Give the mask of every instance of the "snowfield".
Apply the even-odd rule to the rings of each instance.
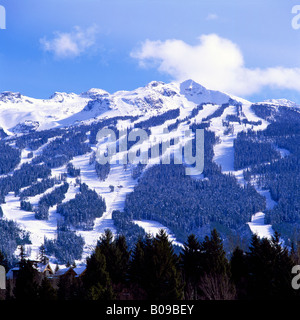
[[[252,102],[217,91],[208,90],[191,80],[180,83],[165,84],[161,82],[152,82],[145,86],[132,91],[119,91],[113,94],[100,89],[92,89],[79,95],[72,93],[56,93],[47,100],[42,100],[30,98],[17,93],[8,92],[0,94],[0,127],[10,135],[24,133],[32,126],[36,126],[38,131],[50,128],[67,126],[82,123],[86,123],[117,116],[141,116],[133,123],[128,120],[120,120],[117,124],[118,129],[128,128],[134,124],[173,109],[180,109],[179,118],[168,120],[163,124],[151,127],[151,135],[141,148],[145,150],[158,141],[180,137],[180,143],[184,146],[188,139],[182,136],[187,129],[190,123],[201,123],[203,119],[215,113],[222,105],[234,100],[240,102],[241,109],[231,104],[225,108],[221,116],[215,117],[210,120],[210,130],[214,132],[220,141],[214,148],[214,161],[221,167],[223,174],[233,174],[241,186],[245,185],[243,170],[234,170],[234,142],[238,133],[249,129],[258,130],[264,130],[269,123],[255,114],[251,108]],[[100,236],[109,228],[116,234],[112,216],[114,210],[123,211],[127,194],[133,191],[138,181],[133,179],[130,164],[126,167],[121,164],[112,164],[110,172],[104,181],[100,181],[96,173],[94,164],[90,162],[90,158],[98,146],[92,145],[92,152],[80,156],[74,157],[71,161],[75,168],[81,168],[80,180],[105,199],[107,209],[101,218],[95,219],[93,230],[87,231],[75,230],[84,238],[85,244],[82,260],[76,263],[84,262],[86,257],[91,254]],[[20,210],[20,199],[11,192],[5,199],[6,203],[2,205],[5,219],[14,220],[23,228],[30,233],[32,244],[27,246],[31,259],[36,259],[40,245],[44,242],[44,237],[55,240],[56,234],[57,220],[62,218],[56,212],[56,206],[50,208],[48,221],[34,219],[34,212],[27,212]],[[251,231],[261,237],[266,237],[270,238],[273,234],[272,226],[264,224],[264,212],[257,212],[248,224]],[[171,230],[155,221],[132,221],[143,228],[146,232],[154,235],[161,229],[165,230],[174,244],[182,246],[176,239]],[[55,137],[33,152],[33,158],[28,158],[29,149],[22,150],[21,161],[16,169],[41,154],[43,150]],[[80,190],[75,178],[68,177],[69,189],[65,196],[64,202],[74,198]],[[226,132],[226,116],[238,116],[249,121],[262,123],[256,125],[240,122],[232,122],[233,128],[231,133]],[[254,183],[256,190],[266,198],[266,209],[270,209],[277,204],[272,200],[268,190],[262,190]],[[66,165],[51,170],[51,177],[57,177],[66,172]],[[171,124],[175,124],[178,119],[180,122],[177,129],[166,134],[163,132]],[[188,119],[194,109],[202,103],[203,107],[195,117]],[[27,199],[35,206],[44,193]],[[290,155],[288,150],[277,148],[283,157]],[[151,159],[145,170],[160,160]],[[203,179],[202,173],[196,172],[194,178]],[[296,107],[291,102],[285,101],[289,106]],[[280,101],[268,101],[274,105]],[[56,185],[45,192],[50,192]]]
[[[264,223],[264,219],[265,215],[263,212],[259,212],[252,216],[251,220],[248,224],[252,232],[260,237],[264,237],[270,239],[273,235],[274,232],[271,225],[267,225]]]
[[[133,222],[144,229],[146,233],[147,233],[153,236],[157,236],[155,235],[162,229],[167,233],[170,241],[172,241],[173,244],[178,246],[183,247],[183,244],[180,242],[176,241],[176,238],[169,229],[156,221],[148,220],[133,220]]]
[[[39,248],[44,241],[44,236],[48,239],[56,239],[57,219],[61,218],[59,214],[56,213],[56,207],[50,208],[49,213],[49,218],[47,221],[43,220],[39,220],[35,219],[35,212],[27,212],[20,209],[20,201],[18,197],[15,197],[12,191],[5,199],[6,203],[2,205],[2,209],[4,214],[4,218],[10,220],[16,221],[22,229],[30,232],[30,239],[32,243],[31,245],[26,245],[25,248],[30,259],[36,260],[39,252]],[[17,248],[16,254],[19,253]]]

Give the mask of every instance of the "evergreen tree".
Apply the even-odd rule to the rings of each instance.
[[[139,238],[134,247],[128,269],[129,269],[129,277],[130,281],[141,286],[142,286],[142,282],[145,264],[145,248],[144,241],[140,238]]]
[[[39,248],[39,253],[38,258],[41,263],[46,264],[47,260],[46,251],[44,244],[42,244]]]
[[[238,247],[236,247],[231,257],[230,262],[231,279],[232,279],[237,289],[237,297],[240,298],[245,298],[246,296],[247,280],[248,269],[247,264],[247,259],[246,255],[244,251]]]
[[[121,283],[125,283],[127,279],[128,267],[130,255],[130,251],[129,253],[128,248],[125,236],[121,235],[119,235],[115,241],[116,253],[116,259],[115,263],[116,267],[116,272],[117,276],[114,281]]]
[[[69,176],[74,178],[78,176],[80,176],[80,168],[78,169],[76,169],[72,163],[68,163],[67,168],[67,172],[69,175]]]
[[[20,264],[24,263],[25,262],[26,252],[25,254],[25,249],[24,245],[20,245],[19,248],[20,252],[19,254],[20,260]]]
[[[96,248],[94,253],[87,260],[86,272],[83,277],[83,285],[85,289],[86,293],[86,298],[90,300],[110,300],[114,298],[114,295],[110,278],[106,268],[106,260],[105,256],[102,252],[98,244]]]
[[[125,283],[127,273],[128,265],[130,254],[128,251],[128,249],[125,236],[119,235],[113,242],[113,234],[108,228],[98,242],[98,248],[106,258],[106,267],[112,282],[116,285],[121,283]]]
[[[24,200],[23,199],[20,203],[20,206],[21,210],[27,211],[31,212],[29,211],[33,211],[33,207],[32,207],[31,203]]]
[[[181,257],[182,259],[182,263],[184,270],[184,271],[186,278],[190,279],[194,279],[199,273],[200,267],[199,263],[200,263],[199,259],[200,251],[201,247],[199,242],[194,234],[191,234],[188,238],[186,244],[185,242],[183,252]]]
[[[201,276],[199,283],[199,294],[201,297],[201,299],[218,300],[230,300],[235,298],[235,287],[231,282],[229,277],[230,273],[229,265],[223,246],[222,240],[216,230],[217,229],[212,229],[210,239],[207,235],[204,240],[201,244],[200,252],[200,256]]]
[[[292,277],[291,270],[294,265],[294,263],[289,253],[287,248],[283,246],[281,242],[279,233],[275,232],[271,240],[271,244],[273,249],[275,258],[274,265],[274,269],[275,289],[274,296],[277,298],[282,298],[287,299],[293,297],[296,292],[291,288],[291,283]]]
[[[129,263],[128,270],[128,274],[131,287],[131,291],[134,299],[146,299],[146,293],[144,289],[145,273],[146,268],[145,259],[145,245],[143,239],[139,238],[135,244]]]
[[[235,281],[238,281],[247,274],[247,265],[246,256],[243,250],[238,247],[236,247],[235,250],[234,250],[230,260],[230,267],[232,279]]]
[[[249,269],[248,276],[248,291],[249,297],[254,299],[287,298],[293,296],[294,292],[291,286],[292,275],[291,270],[294,263],[292,259],[289,255],[287,249],[282,247],[279,240],[279,234],[275,233],[271,240],[264,238],[260,239],[255,235],[253,235],[249,252],[247,254],[247,261]]]
[[[201,268],[200,261],[200,251],[201,247],[195,235],[191,234],[188,238],[186,244],[185,242],[183,251],[181,255],[181,259],[182,269],[185,281],[185,290],[186,298],[191,299],[197,298],[197,285],[199,281],[200,272]]]
[[[31,261],[23,259],[20,263],[20,267],[18,277],[17,275],[16,285],[14,289],[14,294],[17,300],[37,300],[38,298],[38,286],[39,278],[38,271],[33,267],[33,263]]]
[[[178,258],[174,252],[172,244],[168,239],[166,232],[162,228],[152,242],[151,259],[145,259],[149,265],[146,276],[147,278],[146,282],[148,282],[147,287],[145,288],[149,299],[162,300],[178,300],[183,298],[183,289],[181,273],[179,272],[178,263]]]
[[[44,202],[43,204],[39,204],[37,209],[35,209],[35,218],[38,220],[48,220],[49,216],[49,206],[47,206]]]
[[[215,228],[211,232],[211,237],[206,236],[204,240],[201,244],[200,255],[201,266],[202,270],[202,274],[213,274],[224,275],[229,272],[229,265],[223,246],[222,240]]]

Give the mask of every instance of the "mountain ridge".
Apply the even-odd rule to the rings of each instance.
[[[79,94],[74,93],[58,92],[53,93],[48,99],[37,99],[25,96],[18,92],[13,92],[7,91],[0,93],[0,124],[5,131],[9,131],[16,132],[15,128],[18,124],[22,125],[26,121],[39,122],[38,130],[65,125],[69,125],[94,118],[109,117],[116,115],[122,116],[131,114],[140,115],[151,113],[153,114],[180,107],[191,107],[191,104],[211,103],[216,104],[222,104],[226,103],[231,99],[245,103],[253,104],[249,101],[220,91],[207,89],[193,80],[190,79],[180,83],[176,82],[166,83],[158,81],[153,81],[142,87],[129,91],[117,91],[111,94],[102,89],[92,88]],[[300,107],[295,102],[284,99],[271,99],[259,102],[255,104],[281,105],[292,107]],[[9,110],[13,111],[13,116],[9,114]],[[81,113],[88,111],[88,115]]]
[[[15,221],[30,234],[31,244],[26,244],[31,257],[35,257],[46,236],[49,246],[57,246],[58,220],[74,221],[74,225],[68,225],[68,236],[83,238],[85,243],[81,257],[69,255],[78,263],[82,263],[107,227],[115,233],[129,232],[132,236],[144,230],[157,230],[164,227],[176,244],[184,243],[184,234],[191,231],[204,236],[213,225],[222,225],[223,236],[233,233],[248,237],[250,230],[271,238],[273,231],[271,223],[264,224],[265,213],[269,216],[268,210],[275,210],[281,200],[267,184],[262,188],[258,183],[258,177],[263,175],[254,171],[261,166],[291,161],[297,153],[292,143],[297,125],[290,120],[297,121],[298,112],[294,113],[295,105],[284,100],[255,103],[214,90],[208,90],[191,79],[180,83],[166,83],[155,81],[131,91],[118,91],[112,94],[100,89],[91,89],[78,95],[56,92],[48,100],[44,100],[25,97],[18,93],[5,93],[0,104],[0,125],[9,136],[3,136],[0,146],[14,158],[17,151],[21,154],[16,166],[7,166],[7,159],[0,159],[1,176],[0,181],[0,193],[2,200],[3,219]],[[183,137],[187,130],[205,129],[205,171],[180,181],[181,175],[176,173],[180,168],[169,167],[176,177],[169,177],[174,183],[187,184],[187,188],[199,187],[192,191],[196,193],[204,188],[213,200],[215,191],[222,197],[228,193],[228,208],[225,200],[222,205],[229,213],[222,215],[219,206],[215,207],[215,213],[210,211],[218,200],[210,203],[209,197],[204,204],[192,197],[190,202],[196,201],[194,206],[182,208],[184,201],[174,200],[177,206],[169,208],[178,212],[176,218],[165,220],[163,215],[150,219],[153,214],[140,212],[143,196],[132,202],[143,187],[143,180],[152,183],[150,171],[156,172],[155,165],[149,162],[146,166],[115,164],[100,166],[94,161],[98,145],[96,137],[98,131],[106,126],[114,130],[140,128],[145,129],[149,135],[142,147],[149,148],[149,143],[161,138],[167,129],[167,138]],[[68,203],[67,208],[72,208],[71,201],[85,189],[84,184],[104,199],[106,207],[101,216],[93,216],[91,220],[80,222],[70,219],[68,209],[58,210],[59,205]],[[57,198],[55,187],[49,177],[68,184],[67,192]],[[149,199],[153,196],[152,203],[164,197],[150,194],[161,183],[160,192],[165,192],[164,183],[170,183],[162,177],[149,190]],[[39,202],[43,197],[56,199],[63,198],[62,202],[43,208]],[[244,199],[246,211],[233,200],[232,190],[237,193],[237,199]],[[185,222],[184,212],[190,210],[190,220],[195,213],[195,221],[191,225]],[[20,196],[25,189],[29,189],[25,204],[20,208]],[[177,220],[189,229],[178,230]],[[187,142],[188,138],[179,138],[183,147]],[[168,201],[157,207],[167,207]],[[52,261],[60,261],[54,254]],[[210,185],[215,185],[217,190],[212,190]],[[289,138],[287,130],[292,130]],[[226,184],[232,185],[229,191]],[[284,134],[278,137],[282,129]],[[127,229],[119,228],[125,225]],[[200,195],[205,198],[206,193]]]
[[[207,89],[192,80],[188,80],[181,83],[174,82],[167,84],[161,82],[153,81],[143,87],[130,91],[117,91],[111,94],[106,91],[101,89],[93,88],[79,94],[60,92],[56,92],[51,95],[49,99],[37,99],[25,96],[20,93],[11,92],[7,91],[0,94],[0,123],[4,130],[9,131],[25,121],[34,121],[41,122],[37,130],[64,125],[70,125],[80,121],[88,120],[87,115],[83,115],[81,111],[90,111],[89,118],[98,118],[109,113],[122,116],[130,114],[142,115],[149,112],[156,113],[163,112],[167,110],[182,106],[189,105],[189,102],[196,104],[213,102],[219,104],[228,102],[230,96],[217,91]],[[14,117],[10,115],[8,110],[14,111]],[[14,120],[8,121],[8,117],[13,118]],[[9,126],[5,125],[9,122]]]

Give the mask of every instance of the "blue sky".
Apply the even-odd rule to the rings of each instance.
[[[254,101],[272,98],[287,98],[300,103],[300,31],[292,28],[291,21],[294,15],[290,12],[297,1],[287,0],[258,1],[216,0],[204,1],[196,0],[19,0],[0,0],[0,4],[6,8],[6,30],[0,30],[0,91],[18,91],[25,95],[40,98],[48,98],[53,92],[58,91],[81,93],[91,88],[102,88],[112,93],[118,90],[131,90],[144,85],[153,80],[170,81],[191,78],[212,89],[218,89],[244,97]]]

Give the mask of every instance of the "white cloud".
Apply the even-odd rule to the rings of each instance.
[[[208,14],[206,18],[206,20],[210,21],[213,20],[217,20],[218,19],[218,15],[213,13],[209,14]]]
[[[55,32],[53,39],[49,40],[45,38],[40,39],[43,50],[50,52],[54,54],[56,58],[71,58],[79,56],[84,53],[95,44],[96,40],[96,34],[98,33],[98,29],[95,25],[84,30],[76,25],[71,32]]]
[[[189,45],[183,41],[174,39],[163,41],[153,41],[147,40],[141,44],[140,48],[132,52],[131,56],[138,59],[140,66],[145,67],[156,67],[160,72],[168,74],[176,81],[182,81],[190,78],[211,89],[215,89],[238,95],[250,95],[259,92],[263,87],[268,86],[274,88],[300,90],[300,68],[287,68],[280,66],[269,68],[257,68],[251,69],[246,67],[242,53],[239,47],[231,41],[214,34],[199,36],[197,45]]]

